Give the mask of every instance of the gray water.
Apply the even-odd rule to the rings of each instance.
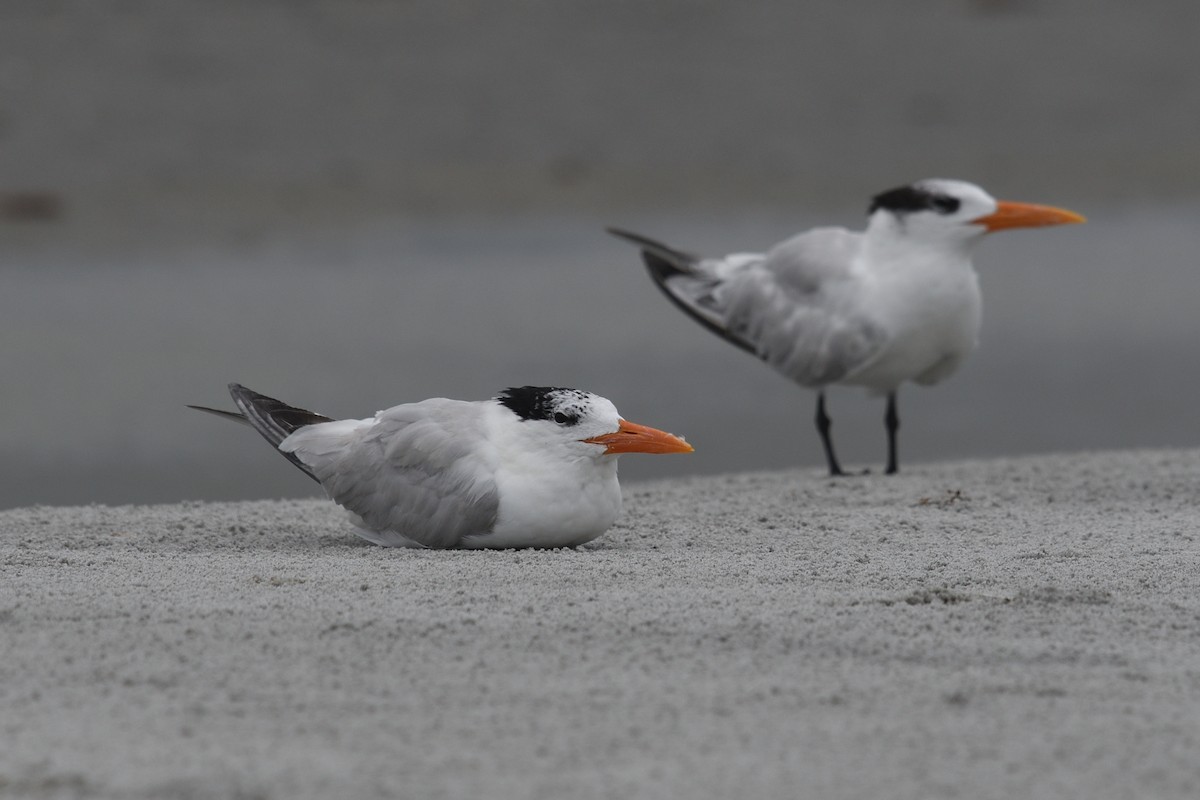
[[[148,502],[308,494],[317,489],[248,431],[184,409],[185,403],[223,404],[229,380],[331,415],[358,416],[425,397],[487,398],[510,384],[567,384],[608,395],[628,418],[685,434],[698,448],[694,456],[623,458],[625,478],[821,464],[810,395],[687,320],[651,287],[633,251],[600,231],[614,223],[702,252],[760,249],[812,224],[859,225],[870,194],[924,176],[974,179],[1002,198],[1068,206],[1089,215],[1089,225],[991,236],[977,254],[986,304],[981,348],[959,373],[938,387],[901,392],[901,462],[1098,448],[1195,445],[1197,231],[1200,208],[1200,50],[1193,45],[1200,7],[1185,0],[930,0],[926,2],[792,3],[751,1],[352,3],[329,0],[128,0],[119,4],[11,0],[0,7],[0,505]],[[881,403],[848,389],[831,394],[836,439],[848,465],[878,467],[884,456]],[[31,219],[25,192],[43,198],[42,219]]]
[[[435,396],[483,399],[512,384],[579,386],[609,396],[627,418],[684,434],[698,449],[692,456],[623,458],[625,479],[822,464],[812,420],[813,396],[697,326],[669,305],[650,284],[633,249],[603,234],[596,219],[545,217],[417,222],[389,219],[337,228],[278,231],[250,242],[207,248],[161,245],[139,252],[83,257],[70,246],[32,248],[10,258],[0,311],[5,416],[0,428],[0,506],[228,499],[310,494],[318,489],[248,430],[183,408],[188,403],[226,405],[229,380],[333,416],[365,416],[390,405]],[[1008,454],[1197,444],[1197,278],[1195,224],[1200,206],[1081,207],[1091,220],[1085,226],[999,234],[985,240],[976,258],[986,301],[981,348],[960,372],[935,388],[907,388],[901,392],[901,462]],[[857,211],[806,217],[763,210],[684,217],[636,216],[613,220],[703,253],[759,248],[810,224],[859,222]],[[836,437],[845,463],[878,468],[884,455],[881,401],[844,388],[830,394]]]

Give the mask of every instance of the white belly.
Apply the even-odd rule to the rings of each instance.
[[[496,524],[490,534],[464,539],[462,546],[468,548],[550,548],[580,545],[604,534],[620,514],[622,505],[615,457],[598,460],[586,459],[555,470],[537,468],[505,470],[496,476],[500,500]]]
[[[953,373],[976,347],[982,319],[982,306],[977,277],[972,269],[953,275],[943,275],[935,282],[905,282],[893,287],[884,282],[876,288],[879,294],[875,315],[890,333],[890,339],[877,357],[844,379],[843,383],[863,386],[876,392],[894,391],[903,381],[915,381],[922,384],[936,383]]]

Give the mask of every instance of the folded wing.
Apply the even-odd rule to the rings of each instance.
[[[702,259],[630,232],[610,229],[613,234],[637,244],[653,281],[679,308],[713,332],[762,359],[799,384],[816,387],[835,382],[862,368],[881,352],[889,334],[857,307],[862,295],[851,286],[858,278],[854,266],[862,236],[836,227],[811,230],[786,241],[764,254],[735,254],[719,259]]]
[[[390,408],[367,420],[345,420],[302,428],[282,442],[280,450],[294,455],[314,473],[333,500],[360,517],[364,527],[379,535],[375,540],[386,545],[391,534],[430,548],[457,547],[465,536],[485,534],[492,530],[500,502],[486,459],[486,449],[480,404],[438,399]]]

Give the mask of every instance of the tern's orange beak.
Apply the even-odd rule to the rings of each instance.
[[[694,448],[681,438],[666,432],[620,419],[618,431],[582,440],[587,443],[606,445],[605,454],[615,454],[635,452],[657,454],[694,452]]]
[[[989,232],[1006,229],[1025,227],[1035,227],[1086,222],[1085,218],[1081,215],[1071,211],[1055,207],[1025,203],[1005,201],[999,201],[997,210],[993,213],[974,219],[971,223],[984,225]]]

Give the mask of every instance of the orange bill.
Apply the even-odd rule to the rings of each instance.
[[[971,220],[975,224],[984,225],[989,232],[1014,228],[1047,226],[1063,224],[1082,223],[1086,221],[1083,216],[1069,210],[1048,206],[999,200],[997,209],[994,213]]]
[[[620,419],[618,431],[582,440],[587,443],[606,445],[605,454],[615,454],[635,452],[657,454],[693,452],[694,448],[681,438],[669,433]]]

